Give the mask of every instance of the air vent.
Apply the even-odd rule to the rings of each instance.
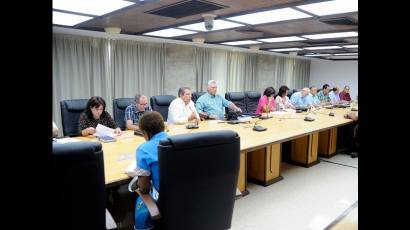
[[[339,18],[321,19],[320,21],[327,24],[332,25],[344,25],[357,26],[358,24],[358,23],[350,18],[344,17],[340,18]]]
[[[222,9],[224,8],[228,8],[229,7],[203,0],[190,0],[188,1],[182,1],[169,5],[160,8],[145,12],[146,13],[153,14],[161,16],[176,18],[176,19],[194,15],[200,14],[211,11]]]
[[[234,31],[241,33],[254,35],[252,34],[264,34],[264,32],[260,31],[250,28],[245,28],[243,29],[237,29]]]
[[[338,39],[336,40],[329,40],[325,41],[311,40],[301,41],[304,43],[314,45],[319,45],[323,44],[324,45],[337,44],[344,43],[342,44],[346,43],[350,43],[349,42],[342,39]]]

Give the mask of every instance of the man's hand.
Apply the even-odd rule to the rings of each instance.
[[[209,119],[213,119],[214,120],[218,118],[217,115],[209,115],[208,117]]]
[[[188,121],[190,121],[196,119],[196,116],[194,112],[193,111],[189,117],[188,116]]]
[[[235,110],[238,111],[242,113],[242,110],[238,107],[236,107]]]

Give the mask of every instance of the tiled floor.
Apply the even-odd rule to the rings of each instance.
[[[231,229],[236,230],[252,230],[250,229],[267,230],[303,230],[324,229],[341,215],[358,200],[358,158],[350,158],[350,156],[341,154],[325,160],[310,168],[305,168],[284,163],[282,166],[282,172],[283,180],[269,186],[265,187],[250,183],[248,187],[250,194],[236,201],[233,216]]]

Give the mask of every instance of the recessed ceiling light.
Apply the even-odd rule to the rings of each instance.
[[[170,29],[165,29],[151,32],[145,33],[143,34],[146,35],[162,37],[173,37],[197,33],[198,32],[184,30],[173,28],[168,28]]]
[[[333,33],[317,34],[307,35],[303,35],[301,36],[310,39],[321,39],[332,38],[349,37],[357,37],[358,35],[358,33],[356,32],[352,32],[353,31],[349,32],[341,32]]]
[[[326,56],[331,56],[331,54],[307,54],[303,56],[311,57],[315,57]]]
[[[329,15],[334,14],[338,14],[358,11],[358,0],[335,0],[331,1],[327,1],[323,2],[302,5],[296,7],[306,11],[319,16]]]
[[[337,46],[319,46],[317,47],[305,47],[302,49],[311,50],[318,50],[333,49],[339,49],[343,47]]]
[[[53,11],[53,24],[69,26],[73,26],[82,22],[92,19],[92,17],[85,16],[73,14],[59,12]]]
[[[342,46],[345,48],[358,48],[358,45],[344,45],[346,46]]]
[[[133,2],[120,0],[53,0],[53,9],[57,9],[62,10],[74,12],[87,14],[100,16],[120,9],[134,4]]]
[[[228,45],[240,45],[253,44],[257,44],[262,42],[250,40],[242,40],[244,41],[239,41],[227,42],[221,43],[219,44]]]
[[[358,55],[358,53],[337,53],[333,55],[337,56],[345,56]]]
[[[278,9],[253,13],[227,18],[227,19],[253,25],[258,24],[275,22],[295,19],[306,18],[312,17],[312,16],[291,8],[281,8],[283,9]]]
[[[279,49],[270,49],[268,50],[276,52],[289,51],[299,51],[304,49],[298,48],[281,48]]]
[[[221,20],[219,19],[214,21],[214,25],[212,30],[210,31],[214,31],[219,30],[232,28],[244,26],[245,25],[237,23]],[[207,31],[204,25],[204,22],[199,22],[201,23],[189,24],[191,25],[180,26],[179,28],[187,29],[201,31]]]
[[[305,40],[307,39],[295,36],[290,36],[286,37],[280,37],[272,38],[262,39],[258,39],[258,41],[260,41],[268,43],[282,42],[297,41]]]

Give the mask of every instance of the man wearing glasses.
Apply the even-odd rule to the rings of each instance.
[[[139,131],[140,130],[138,125],[140,117],[147,111],[152,111],[151,107],[148,104],[148,100],[146,96],[144,95],[137,94],[135,97],[135,104],[128,105],[125,111],[125,117],[126,125],[127,129],[131,130],[135,130]]]

